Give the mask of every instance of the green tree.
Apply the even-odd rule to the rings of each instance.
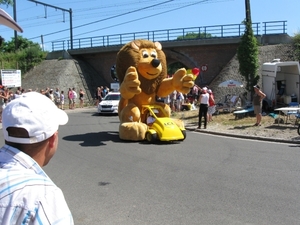
[[[237,51],[237,55],[239,63],[239,71],[246,81],[246,89],[252,93],[253,93],[253,87],[259,80],[258,70],[259,66],[258,59],[258,45],[257,40],[253,33],[250,12],[250,5],[249,8],[246,7],[246,21],[244,21],[245,27],[245,31],[242,37]]]
[[[42,50],[37,42],[35,43],[27,39],[22,37],[23,36],[17,36],[18,41],[18,45],[16,49],[19,50],[27,49],[31,47],[39,48],[41,52]],[[15,38],[12,38],[11,41],[4,42],[0,48],[0,51],[3,52],[10,53],[15,51]]]
[[[185,34],[187,35],[177,37],[177,40],[193,39],[198,39],[211,38],[212,36],[212,35],[207,33],[201,32],[203,33],[196,33],[193,32],[189,33]]]
[[[300,33],[299,33],[295,34],[295,35],[292,40],[293,40],[293,48],[295,60],[296,60],[300,61]]]
[[[24,74],[34,67],[40,63],[45,59],[47,52],[43,52],[41,48],[38,43],[34,43],[31,41],[27,39],[20,36],[18,36],[18,41],[19,39],[17,51],[15,51],[15,44],[14,39],[13,37],[11,41],[5,42],[3,44],[0,48],[0,57],[1,69],[19,69],[23,72],[21,73]]]
[[[11,5],[12,6],[13,4],[13,0],[0,0],[0,4],[4,4],[8,6]]]

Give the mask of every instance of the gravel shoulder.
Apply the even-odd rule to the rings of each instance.
[[[186,129],[191,130],[213,134],[218,134],[237,137],[248,138],[260,140],[264,140],[280,142],[293,143],[300,143],[300,137],[297,132],[298,125],[295,125],[295,118],[291,118],[287,123],[277,123],[274,118],[268,115],[263,116],[261,126],[253,126],[256,120],[254,116],[251,116],[240,119],[236,119],[232,113],[224,114],[217,115],[213,117],[213,121],[207,124],[207,129],[197,129],[198,125],[198,109],[193,112],[185,112],[181,113],[180,118],[184,121],[186,125]]]

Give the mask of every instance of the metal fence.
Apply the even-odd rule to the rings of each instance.
[[[94,37],[89,37],[77,39],[73,39],[73,49],[79,49],[99,47],[104,47],[118,45],[123,45],[133,40],[138,39],[145,39],[153,41],[161,41],[159,42],[168,41],[194,40],[201,39],[214,39],[218,38],[241,37],[245,30],[245,24],[230,24],[228,25],[202,26],[200,27],[183,28],[163,30],[149,31],[130,33],[117,34],[113,35],[98,36]],[[255,36],[271,34],[287,34],[287,21],[270,21],[270,22],[256,23],[252,23],[253,32]],[[52,42],[52,51],[65,50],[70,49],[71,45],[70,40],[64,40],[60,41],[56,41]]]

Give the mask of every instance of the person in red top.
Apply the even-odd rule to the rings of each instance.
[[[207,91],[209,95],[209,104],[207,116],[207,121],[209,122],[213,120],[212,117],[212,116],[215,112],[216,110],[214,97],[213,93],[211,89],[207,89],[209,90]]]
[[[71,88],[69,88],[68,93],[69,105],[69,109],[73,109],[73,92]]]

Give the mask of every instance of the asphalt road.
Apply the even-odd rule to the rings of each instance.
[[[52,179],[63,191],[77,225],[119,224],[126,225],[158,225],[231,224],[268,224],[272,225],[293,224],[299,224],[300,218],[300,162],[299,145],[273,143],[229,138],[188,131],[186,140],[180,143],[164,144],[150,144],[143,142],[124,142],[118,139],[118,129],[119,121],[117,116],[96,116],[93,109],[69,112],[70,122],[60,128],[59,133],[61,139],[59,143],[59,149],[45,170]],[[1,145],[3,137],[1,132]]]

